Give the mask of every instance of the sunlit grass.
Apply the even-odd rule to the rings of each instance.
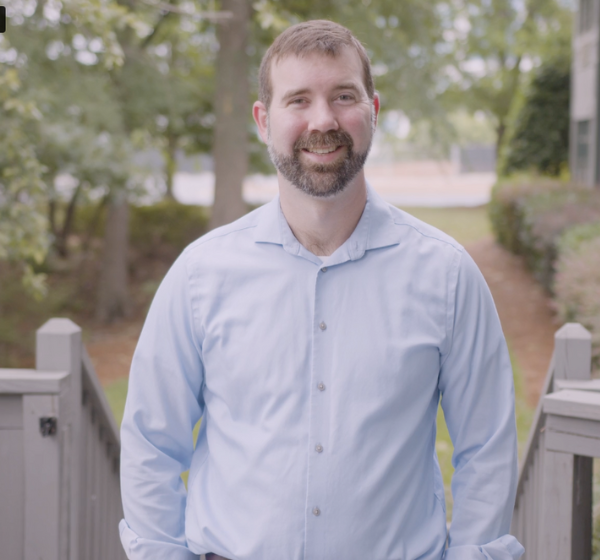
[[[482,239],[491,235],[492,231],[487,212],[487,206],[480,206],[471,208],[464,207],[448,208],[400,207],[400,208],[417,218],[441,230],[457,240],[460,244],[464,245]]]

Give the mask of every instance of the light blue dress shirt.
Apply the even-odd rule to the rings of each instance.
[[[517,479],[517,461],[513,382],[509,357],[497,314],[485,281],[466,251],[447,235],[386,203],[369,187],[367,204],[355,230],[347,241],[323,261],[303,247],[293,235],[276,199],[233,223],[208,233],[185,249],[163,281],[152,304],[133,359],[122,429],[121,481],[125,518],[120,525],[121,539],[130,560],[192,560],[209,551],[233,560],[506,560],[518,558],[524,549],[509,532]],[[454,447],[453,516],[448,545],[443,485],[435,451],[436,413],[440,397]],[[195,451],[192,440],[193,426],[203,417]],[[187,493],[179,474],[189,468],[189,488]]]

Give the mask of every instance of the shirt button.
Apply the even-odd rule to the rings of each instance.
[[[322,382],[320,382],[317,386],[317,387],[320,391],[324,391],[326,387],[324,383]]]
[[[322,267],[321,270],[323,272],[327,272],[328,268],[326,267]]]
[[[315,447],[315,451],[318,453],[321,453],[323,450],[323,446],[319,444],[318,443]]]
[[[321,513],[320,509],[317,507],[315,507],[312,511],[313,515],[315,516],[319,516]]]
[[[326,330],[327,326],[325,323],[326,322],[321,322],[319,326],[319,327],[322,331]]]

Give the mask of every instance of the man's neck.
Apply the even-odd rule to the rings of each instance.
[[[359,221],[364,209],[367,199],[366,182],[362,170],[344,190],[331,198],[325,199],[316,198],[306,194],[291,184],[283,177],[279,175],[280,202],[283,213],[294,235],[303,246],[314,254],[321,256],[329,256],[349,238]]]

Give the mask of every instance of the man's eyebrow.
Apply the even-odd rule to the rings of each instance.
[[[291,90],[285,93],[282,97],[283,102],[289,99],[298,95],[302,95],[311,92],[310,88],[299,88],[301,89]],[[356,84],[350,82],[340,84],[334,87],[334,91],[345,90],[351,90],[357,93],[361,92],[360,91]]]
[[[338,90],[346,90],[344,89],[352,90],[356,92],[359,92],[359,88],[353,83],[348,83],[344,84],[341,84],[337,86],[333,89]]]
[[[282,100],[287,100],[295,96],[304,94],[309,92],[311,90],[308,88],[302,88],[300,89],[292,90],[287,92],[282,96]]]

